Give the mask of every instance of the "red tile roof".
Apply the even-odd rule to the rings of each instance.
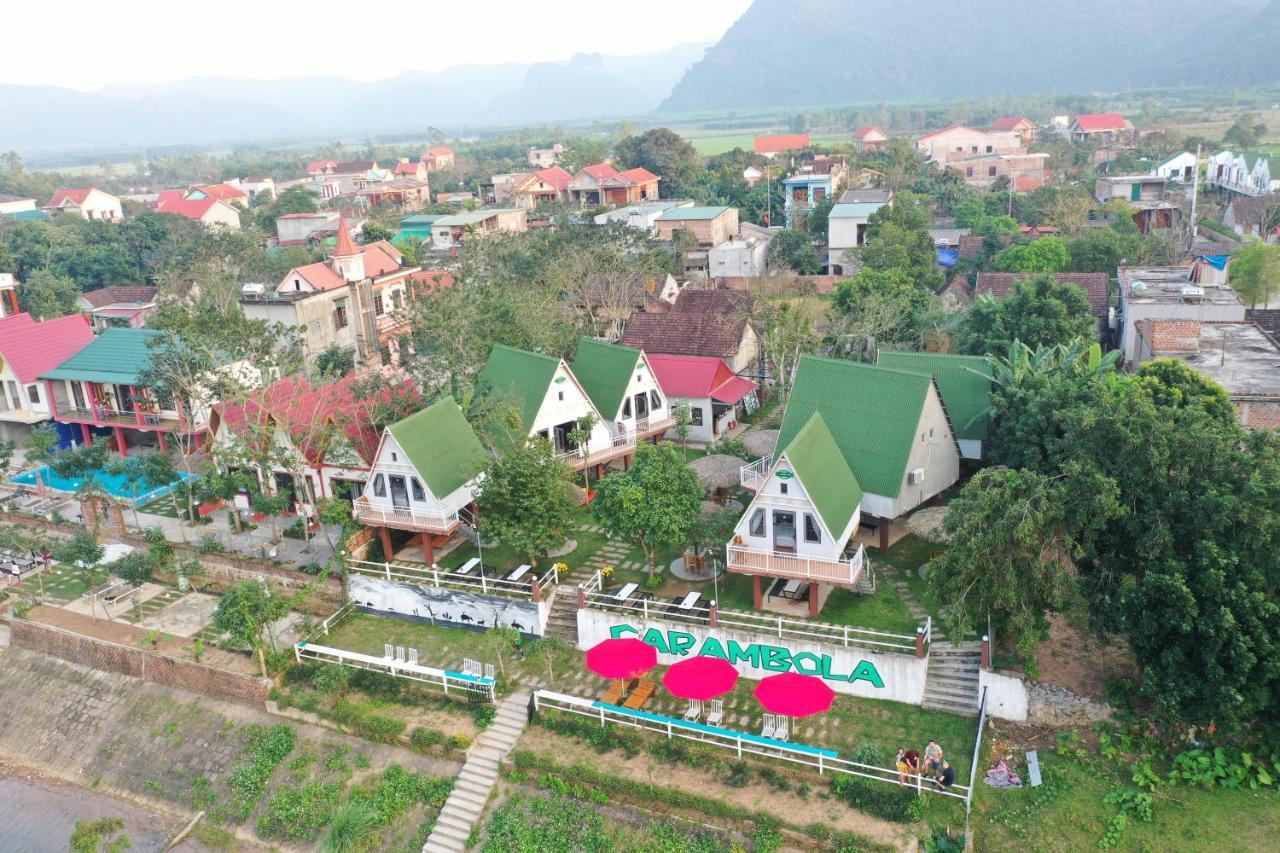
[[[872,125],[870,126],[864,127],[855,132],[853,136],[856,139],[864,139],[876,132],[877,134],[884,136],[888,136],[878,125]]]
[[[685,289],[678,297],[675,306],[661,313],[634,312],[627,323],[621,344],[645,350],[647,354],[695,355],[722,358],[736,356],[747,327],[750,295],[727,289],[705,290]]]
[[[94,336],[86,318],[79,313],[37,323],[25,312],[0,319],[0,357],[11,367],[21,383],[28,384],[36,381],[38,376],[54,369],[93,341]]]
[[[200,191],[209,197],[228,202],[238,200],[244,200],[248,198],[247,194],[238,188],[222,183],[223,184],[199,186],[193,188]]]
[[[454,152],[452,149],[446,146],[437,146],[435,147],[429,148],[427,153],[434,156],[447,155],[452,156]]]
[[[929,132],[916,137],[917,142],[932,138],[956,129],[970,129],[966,125],[958,124],[953,124],[940,129]]]
[[[113,285],[86,292],[81,297],[96,309],[109,305],[121,303],[134,303],[147,304],[155,301],[158,288],[153,286],[141,286]]]
[[[1110,130],[1119,130],[1125,128],[1125,119],[1120,114],[1110,113],[1102,114],[1075,115],[1075,122],[1083,132],[1100,132]]]
[[[421,163],[397,163],[394,170],[395,174],[399,175],[403,174],[408,175],[416,175],[420,167]]]
[[[619,174],[617,170],[611,165],[607,163],[600,163],[585,167],[581,170],[597,180],[601,180],[615,176]]]
[[[667,396],[694,399],[710,398],[729,404],[736,403],[757,387],[756,383],[735,375],[729,365],[721,358],[697,356],[652,354],[645,353],[650,365],[660,385]]]
[[[46,206],[47,207],[55,207],[60,205],[66,201],[70,201],[77,205],[82,205],[94,188],[67,189],[57,190]]]
[[[993,131],[1014,131],[1025,122],[1030,124],[1030,120],[1022,116],[1004,116],[996,119],[991,123],[990,128]]]
[[[345,217],[340,217],[338,225],[338,233],[334,255],[336,257],[351,256],[357,254],[357,249],[345,221]]]
[[[791,150],[797,150],[807,148],[810,144],[810,134],[806,133],[799,134],[765,135],[754,137],[754,151],[759,154],[776,153]]]
[[[422,286],[422,293],[429,295],[433,294],[438,288],[451,288],[455,282],[453,272],[438,270],[421,270],[410,274],[410,280]]]
[[[213,197],[200,200],[181,198],[166,197],[157,199],[155,208],[156,212],[180,215],[193,220],[200,220],[219,200]]]
[[[636,183],[645,183],[653,181],[660,180],[659,176],[655,175],[642,167],[638,167],[618,173],[620,177],[626,178]]]
[[[1105,320],[1108,315],[1110,284],[1109,276],[1105,273],[1060,272],[1051,274],[1059,284],[1072,283],[1081,287],[1085,293],[1096,317]],[[977,279],[974,296],[990,293],[997,298],[1005,297],[1012,292],[1017,281],[1034,279],[1040,274],[1026,273],[979,272]]]
[[[563,192],[567,190],[569,185],[572,180],[572,175],[562,168],[556,166],[540,170],[530,173],[526,173],[526,177],[534,177],[552,186],[558,191]]]
[[[312,173],[334,168],[338,165],[336,160],[321,160],[319,161],[312,161],[307,164],[306,169],[307,173]]]

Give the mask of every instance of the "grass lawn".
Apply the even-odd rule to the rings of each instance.
[[[174,506],[173,498],[167,494],[155,498],[138,506],[139,512],[163,516],[176,519],[178,516]]]
[[[999,791],[979,784],[972,817],[976,851],[1074,851],[1098,848],[1119,808],[1103,801],[1113,790],[1138,790],[1129,782],[1127,765],[1089,754],[1082,758],[1043,749],[1039,751],[1043,786]],[[1280,826],[1280,794],[1273,790],[1262,791],[1168,787],[1157,790],[1150,823],[1131,816],[1112,846],[1119,850],[1168,850],[1193,851],[1274,849]]]
[[[833,590],[816,620],[825,623],[863,627],[903,634],[914,634],[918,623],[912,619],[905,604],[889,583],[878,584],[874,595],[866,595],[839,588]],[[752,581],[749,576],[731,573],[723,576],[720,583],[720,604],[722,608],[755,612]]]
[[[443,557],[439,558],[438,563],[443,568],[457,568],[473,557],[480,556],[487,575],[501,575],[528,562],[527,556],[503,544],[487,545],[479,550],[474,543],[467,541]],[[567,534],[577,542],[577,547],[570,553],[561,557],[551,558],[544,557],[539,559],[539,568],[543,569],[556,562],[564,562],[574,569],[593,555],[609,540],[604,534],[582,529],[586,526],[595,524],[588,505],[575,510],[573,521],[574,528]]]
[[[919,576],[918,567],[945,550],[944,545],[923,539],[911,533],[901,539],[886,552],[882,553],[878,548],[873,547],[867,548],[867,553],[878,573],[878,579],[887,582],[888,578],[881,574],[887,566],[891,569],[892,573],[905,582],[913,595],[927,611],[936,613],[937,608],[930,595],[927,581]]]
[[[105,582],[109,573],[107,568],[101,567],[87,571],[73,566],[58,564],[50,569],[41,571],[38,576],[31,577],[8,590],[11,595],[19,597],[39,597],[42,589],[45,599],[65,603],[81,597],[90,589]]]

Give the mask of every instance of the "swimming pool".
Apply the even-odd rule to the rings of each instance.
[[[170,492],[182,482],[191,477],[184,472],[179,472],[179,480],[165,486],[145,491],[141,491],[135,496],[132,487],[122,475],[114,475],[98,469],[94,476],[106,492],[123,500],[131,501],[133,506],[138,506]],[[73,493],[79,489],[84,480],[59,477],[47,465],[12,476],[11,482],[30,487],[37,487],[37,473],[48,488],[59,491]]]

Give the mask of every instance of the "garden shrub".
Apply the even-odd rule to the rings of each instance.
[[[837,776],[832,780],[831,791],[834,796],[848,805],[873,816],[894,822],[906,823],[918,819],[922,812],[922,802],[913,788],[901,788],[883,783],[878,783],[851,776]]]
[[[444,733],[438,730],[419,727],[415,727],[410,734],[411,745],[419,752],[429,752],[442,745],[446,739]]]
[[[257,725],[247,727],[243,735],[250,754],[250,761],[232,773],[227,782],[233,794],[228,806],[230,818],[241,822],[251,814],[265,788],[266,784],[274,770],[294,748],[296,741],[296,731],[290,726],[278,723],[269,730]]]
[[[345,693],[351,679],[352,670],[336,664],[327,664],[320,669],[310,681],[313,688],[323,694],[330,695],[340,695]]]
[[[325,824],[329,822],[341,796],[342,784],[334,782],[309,782],[299,786],[286,786],[275,792],[257,823],[257,833],[264,838],[283,838],[300,841],[314,839]]]

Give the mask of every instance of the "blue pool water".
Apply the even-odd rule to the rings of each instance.
[[[139,492],[135,497],[132,486],[120,475],[115,475],[99,470],[95,475],[97,480],[108,493],[123,500],[132,500],[135,506],[154,499],[171,491],[191,476],[183,472],[179,472],[179,480],[166,486]],[[48,488],[65,492],[74,492],[79,489],[83,481],[79,479],[72,479],[60,477],[47,466],[19,473],[10,479],[13,483],[35,488],[37,473]]]

